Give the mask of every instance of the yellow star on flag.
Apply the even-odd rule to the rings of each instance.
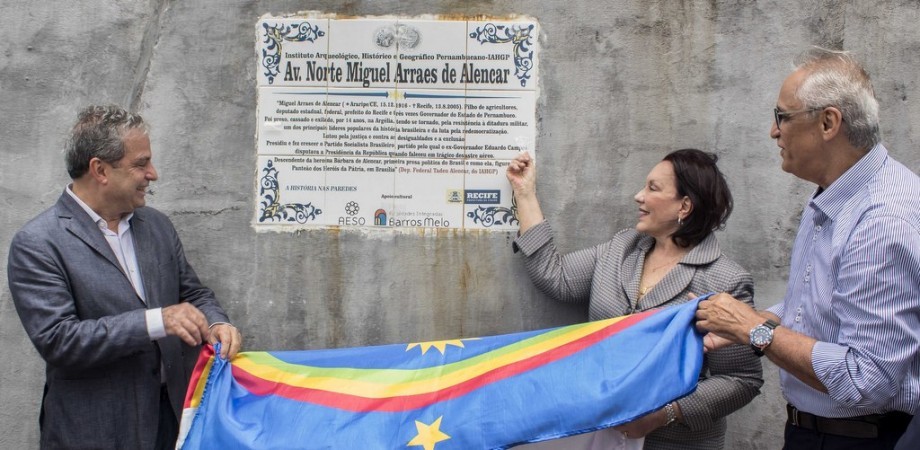
[[[423,446],[424,450],[434,450],[436,444],[439,442],[450,439],[450,436],[440,431],[439,427],[440,427],[443,416],[441,416],[431,424],[427,425],[419,421],[415,421],[418,433],[406,446]]]
[[[445,354],[446,346],[451,345],[459,347],[464,349],[464,345],[461,339],[454,339],[452,340],[435,341],[416,343],[411,343],[407,345],[406,352],[416,347],[420,347],[423,355],[432,347],[434,347],[439,350],[441,354]]]

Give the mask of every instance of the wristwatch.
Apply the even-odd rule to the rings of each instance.
[[[750,344],[755,354],[762,357],[764,354],[763,350],[773,342],[774,330],[779,324],[772,320],[768,320],[752,329],[749,334],[750,340]]]

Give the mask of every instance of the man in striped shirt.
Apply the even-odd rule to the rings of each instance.
[[[892,449],[920,404],[920,183],[916,174],[890,157],[880,142],[877,101],[867,72],[845,52],[816,49],[805,53],[780,90],[771,134],[781,149],[782,169],[818,186],[804,209],[792,254],[789,282],[783,302],[761,313],[723,293],[699,304],[697,327],[710,332],[705,339],[707,351],[730,342],[750,343],[757,354],[764,354],[780,368],[782,392],[788,402],[785,449]]]

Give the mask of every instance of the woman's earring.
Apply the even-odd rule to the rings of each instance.
[[[677,221],[678,225],[681,226],[683,225],[683,219],[679,214]]]

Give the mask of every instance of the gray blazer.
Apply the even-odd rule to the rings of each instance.
[[[147,300],[147,305],[139,298],[99,229],[75,201],[65,191],[56,204],[26,224],[13,238],[9,252],[8,277],[13,300],[27,334],[46,363],[46,377],[40,422],[42,448],[110,448],[145,449],[154,447],[158,423],[161,385],[161,361],[172,407],[179,418],[190,373],[182,358],[193,350],[172,336],[154,342],[149,339],[144,309],[170,306],[184,299],[199,308],[211,323],[229,321],[211,291],[203,286],[186,260],[180,240],[172,224],[165,215],[149,207],[138,208],[130,222]]]
[[[712,292],[726,292],[753,306],[753,280],[749,273],[722,254],[715,236],[711,235],[689,252],[657,285],[638,302],[639,285],[645,257],[654,244],[654,239],[630,229],[623,230],[603,244],[563,255],[556,251],[549,224],[545,221],[530,229],[515,240],[515,248],[526,256],[525,265],[532,281],[545,294],[562,302],[589,302],[589,320],[598,320],[687,302],[689,293],[700,295]],[[757,395],[763,383],[761,362],[748,346],[735,345],[706,354],[697,390],[678,401],[686,424],[677,423],[655,431],[646,437],[645,448],[719,449],[723,447],[726,425],[725,416],[747,404]]]

